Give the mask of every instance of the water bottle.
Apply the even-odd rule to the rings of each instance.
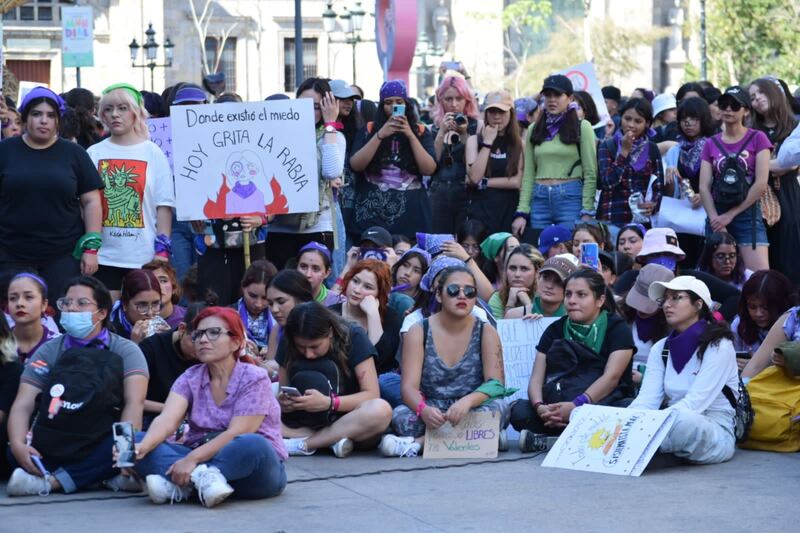
[[[689,199],[691,202],[696,194],[692,187],[690,182],[688,178],[683,178],[680,183],[681,185],[683,198]]]
[[[632,222],[641,224],[649,222],[649,217],[642,212],[644,211],[640,208],[640,204],[645,202],[644,195],[640,192],[636,192],[631,194],[628,200],[628,203],[633,216]]]

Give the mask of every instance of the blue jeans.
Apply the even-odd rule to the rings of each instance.
[[[67,464],[51,461],[46,457],[42,457],[42,462],[46,468],[60,484],[65,493],[72,493],[111,478],[118,473],[118,470],[112,467],[113,461],[112,449],[114,442],[113,437],[110,432],[108,436],[94,447],[86,458]],[[8,452],[9,462],[13,469],[19,467],[9,448]]]
[[[728,233],[732,235],[740,247],[753,246],[769,246],[765,225],[763,220],[759,201],[755,204],[736,216],[726,228]],[[713,232],[709,222],[707,218],[705,231],[708,238]],[[755,210],[755,242],[753,242],[754,233],[753,220],[753,213]],[[725,209],[717,208],[719,213],[724,213]]]
[[[403,404],[401,393],[401,375],[393,372],[388,372],[378,376],[380,391],[380,397],[389,403],[393,409],[398,406]]]
[[[197,259],[194,247],[194,235],[191,228],[191,223],[187,221],[177,221],[174,209],[173,211],[173,221],[171,237],[172,243],[171,263],[175,269],[179,282],[182,281],[190,267],[195,263]]]
[[[287,479],[283,463],[268,440],[263,436],[256,434],[245,434],[237,436],[220,450],[206,465],[218,468],[234,490],[233,497],[244,499],[261,499],[279,495],[286,486]],[[135,471],[143,477],[150,475],[161,475],[167,478],[166,471],[177,461],[187,456],[193,450],[182,445],[164,442],[135,464]],[[146,433],[141,432],[136,435],[136,441],[140,442]]]
[[[530,226],[535,229],[543,229],[555,223],[570,228],[574,227],[575,221],[579,219],[582,206],[582,181],[574,180],[556,185],[547,185],[535,184],[531,203]]]

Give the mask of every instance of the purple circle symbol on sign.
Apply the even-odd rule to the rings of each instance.
[[[417,36],[417,2],[412,0],[376,0],[375,8],[376,18],[376,43],[379,60],[384,72],[384,80],[397,79],[402,80],[408,84],[409,71],[413,62]]]

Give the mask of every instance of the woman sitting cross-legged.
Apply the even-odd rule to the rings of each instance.
[[[573,409],[587,403],[610,405],[621,405],[633,396],[631,369],[631,359],[635,350],[630,328],[620,316],[616,315],[602,275],[595,271],[584,268],[570,275],[565,284],[565,301],[567,316],[550,325],[545,331],[540,340],[528,388],[528,400],[520,400],[514,403],[511,412],[511,425],[520,432],[519,449],[524,452],[534,451],[538,435],[559,435],[566,426]],[[559,380],[549,379],[560,374]]]
[[[477,296],[475,276],[465,266],[446,268],[438,277],[436,297],[442,310],[410,328],[404,339],[403,346],[401,387],[404,404],[394,408],[392,423],[394,433],[383,437],[379,450],[386,456],[416,456],[423,445],[426,427],[438,428],[448,421],[455,426],[472,410],[491,411],[500,417],[500,450],[508,449],[504,430],[508,422],[508,403],[503,399],[505,395],[502,349],[496,329],[471,315]]]
[[[667,321],[674,332],[654,345],[651,349],[639,394],[629,408],[660,409],[664,402],[679,415],[660,447],[661,452],[670,453],[694,463],[711,464],[723,462],[732,458],[735,450],[734,421],[734,409],[723,390],[727,386],[735,396],[738,392],[739,380],[735,352],[732,341],[733,336],[727,324],[715,320],[710,309],[712,302],[709,290],[703,282],[692,276],[679,276],[669,282],[656,282],[650,285],[648,297],[661,304]]]
[[[281,390],[279,397],[282,413],[284,441],[290,455],[312,455],[318,448],[331,447],[334,454],[340,458],[348,456],[356,445],[361,448],[374,448],[391,421],[391,406],[379,397],[379,389],[375,361],[377,353],[363,328],[338,316],[318,302],[307,302],[297,305],[289,314],[283,333],[285,341],[279,347],[276,360],[280,365],[279,371]]]
[[[174,383],[161,413],[152,423],[146,434],[137,434],[135,471],[146,479],[148,494],[154,503],[186,500],[196,488],[201,504],[212,508],[229,496],[245,499],[260,499],[276,496],[282,492],[287,482],[283,461],[287,456],[280,434],[280,410],[271,388],[267,371],[240,358],[246,338],[244,326],[238,313],[230,308],[210,307],[200,312],[194,320],[191,337],[195,345],[195,355],[200,363],[187,370]],[[189,421],[183,444],[165,442],[180,426],[185,418]]]

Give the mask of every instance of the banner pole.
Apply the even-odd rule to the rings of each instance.
[[[250,233],[243,230],[243,241],[244,261],[245,269],[249,268],[251,263],[250,250]]]

